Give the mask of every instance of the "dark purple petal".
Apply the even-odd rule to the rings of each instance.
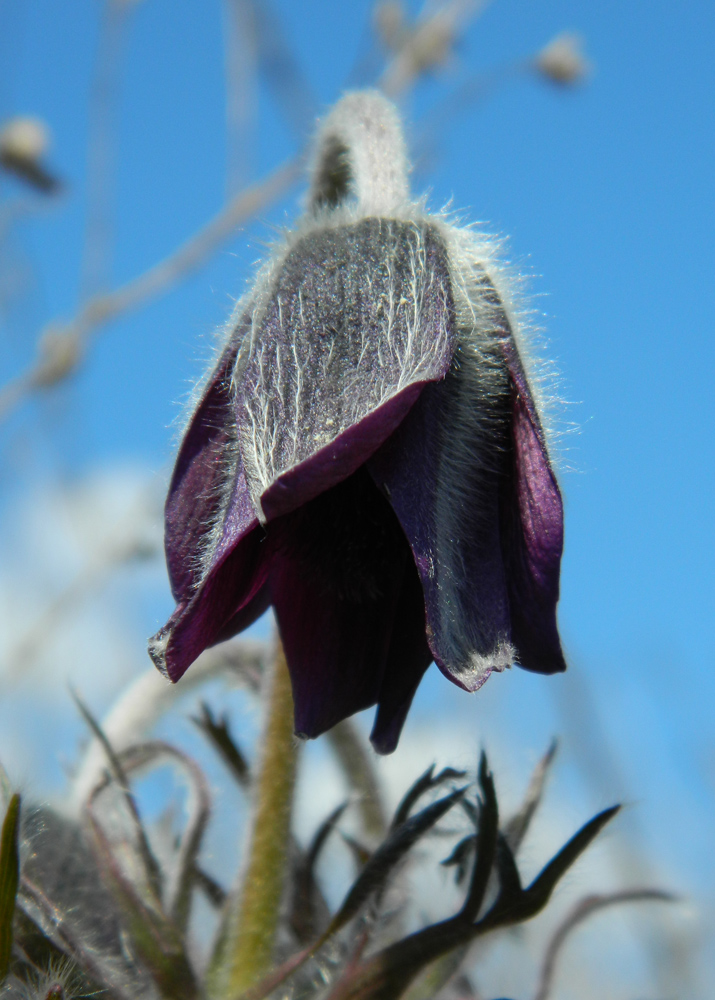
[[[236,429],[231,397],[231,380],[240,338],[246,327],[245,321],[220,358],[182,440],[165,505],[165,545],[167,564],[173,594],[178,603],[188,600],[205,572],[204,562],[199,555],[211,541],[208,537],[213,530],[226,502],[226,493],[241,475],[240,457],[236,445]],[[246,516],[252,519],[256,513],[246,507]]]
[[[501,551],[498,496],[505,454],[503,437],[509,432],[505,414],[497,418],[500,400],[487,394],[481,400],[470,379],[468,359],[463,358],[443,382],[427,387],[401,427],[367,464],[376,484],[387,495],[409,541],[422,585],[426,607],[427,639],[438,666],[449,678],[467,690],[477,690],[494,669],[501,670],[511,662],[509,605]]]
[[[175,682],[207,647],[236,633],[238,628],[231,629],[227,626],[238,621],[240,628],[246,627],[264,608],[262,592],[268,573],[267,549],[264,532],[254,519],[253,526],[231,545],[213,565],[194,595],[187,603],[180,604],[165,626],[149,640],[149,653],[158,669]]]
[[[296,733],[315,737],[346,717],[377,702],[385,668],[390,652],[394,618],[400,597],[403,574],[412,558],[395,516],[364,470],[359,472],[295,512],[268,524],[268,535],[273,552],[270,581],[272,597],[293,686]]]
[[[310,738],[318,736],[345,718],[376,703],[389,644],[392,608],[384,601],[373,601],[366,604],[348,604],[329,592],[329,580],[323,588],[313,580],[305,580],[301,561],[283,558],[274,569],[271,580],[274,607],[291,677],[295,711],[295,730],[297,735]]]
[[[420,580],[410,556],[405,569],[400,595],[394,614],[391,638],[378,699],[378,708],[370,739],[376,751],[381,754],[389,754],[395,750],[406,717],[419,684],[433,657],[426,640],[424,599]]]
[[[563,507],[559,488],[549,461],[543,432],[518,352],[512,338],[508,337],[501,345],[508,367],[511,385],[512,429],[512,469],[508,487],[502,495],[503,545],[511,608],[512,635],[520,666],[546,674],[566,670],[556,622],[556,607],[559,597],[559,574],[563,543]]]
[[[242,628],[257,616],[261,604],[258,595],[269,571],[263,563],[263,537],[247,486],[238,449],[231,378],[240,337],[250,324],[250,316],[240,324],[236,335],[222,355],[182,441],[165,508],[165,545],[172,588],[178,607],[167,624],[150,641],[150,654],[159,669],[175,682],[204,649],[230,634],[230,621]]]
[[[254,596],[241,606],[223,626],[214,639],[212,644],[216,644],[230,639],[239,634],[257,621],[271,606],[271,598],[270,589],[266,580]],[[266,572],[267,562],[261,572],[260,579],[263,579]]]
[[[293,510],[352,473],[383,442],[407,412],[424,384],[442,378],[451,364],[455,341],[449,271],[444,244],[433,226],[370,217],[355,224],[317,230],[299,239],[269,277],[257,298],[251,331],[244,341],[236,367],[238,425],[241,453],[253,501],[265,521]]]
[[[360,468],[365,462],[389,437],[403,420],[418,398],[424,383],[410,385],[365,417],[360,422],[349,427],[332,442],[278,477],[263,495],[260,502],[267,521],[291,512],[346,479]]]

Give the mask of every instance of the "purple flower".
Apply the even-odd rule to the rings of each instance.
[[[233,636],[273,605],[292,678],[296,733],[313,738],[358,710],[378,704],[371,741],[379,752],[392,752],[421,677],[433,659],[448,678],[470,692],[513,662],[544,674],[565,669],[555,618],[563,537],[561,499],[490,243],[471,230],[453,226],[409,200],[404,144],[396,111],[380,94],[351,93],[338,104],[319,132],[308,212],[295,233],[288,235],[235,313],[230,336],[205,388],[182,441],[166,504],[166,555],[177,611],[149,644],[157,667],[175,682],[206,647]]]

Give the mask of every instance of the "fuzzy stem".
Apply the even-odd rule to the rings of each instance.
[[[229,906],[223,939],[210,977],[213,996],[224,998],[241,994],[271,970],[275,938],[284,891],[290,836],[291,812],[296,770],[296,747],[293,731],[293,705],[290,680],[282,646],[278,643],[269,693],[260,767],[257,779],[253,822],[247,861],[240,889]]]

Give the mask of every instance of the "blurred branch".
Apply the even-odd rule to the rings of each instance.
[[[227,162],[226,166],[227,196],[233,196],[242,185],[246,184],[251,171],[250,153],[255,147],[255,128],[258,97],[257,92],[258,41],[252,0],[224,0],[224,47],[226,95]]]
[[[25,677],[29,668],[34,666],[41,651],[54,631],[66,618],[67,613],[72,611],[88,595],[95,594],[104,582],[107,575],[116,567],[155,555],[157,550],[142,539],[130,539],[104,550],[78,574],[74,581],[52,600],[35,622],[10,649],[6,656],[7,667],[3,674],[3,681],[6,685]]]
[[[318,104],[307,79],[293,53],[283,31],[280,19],[276,14],[268,0],[243,0],[246,4],[251,6],[257,35],[259,67],[289,127],[301,145],[305,142],[316,118]]]
[[[254,687],[268,660],[270,653],[270,643],[243,638],[206,651],[195,663],[179,686],[171,684],[152,667],[131,683],[120,696],[102,721],[102,730],[118,753],[142,739],[150,730],[156,720],[179,698],[209,678],[222,674],[242,679]],[[69,799],[71,808],[78,810],[101,775],[106,763],[99,741],[93,740],[87,747],[72,784]]]
[[[561,727],[568,751],[586,780],[601,798],[614,794],[625,802],[633,800],[622,755],[614,749],[603,722],[601,713],[585,671],[569,671],[564,684],[554,685],[549,691],[561,716]],[[674,932],[666,926],[647,927],[639,924],[636,929],[644,953],[654,972],[654,977],[665,994],[681,988],[687,996],[696,989],[696,975],[684,951],[673,947]],[[646,847],[647,837],[637,810],[630,810],[624,828],[626,836],[610,841],[608,845],[619,880],[624,884],[635,879],[646,884],[657,880],[657,872]]]
[[[15,640],[4,655],[5,665],[2,676],[6,685],[20,679],[35,664],[40,653],[55,629],[63,622],[68,612],[73,612],[84,598],[97,592],[111,572],[120,566],[157,557],[161,549],[158,533],[154,534],[151,530],[158,524],[159,506],[153,488],[141,492],[126,514],[108,526],[105,536],[92,546],[93,555],[70,582],[46,607],[19,639]]]
[[[205,262],[238,226],[285,194],[300,176],[304,154],[298,154],[260,181],[236,194],[215,217],[167,257],[131,281],[110,292],[92,295],[70,322],[53,321],[46,326],[39,337],[36,361],[28,370],[0,388],[0,420],[33,392],[59,383],[72,374],[81,362],[92,334],[111,321],[165,293]],[[466,25],[485,5],[488,0],[448,0],[438,5],[425,4],[422,13],[413,26],[405,31],[403,40],[392,56],[378,84],[388,96],[397,97],[404,94],[421,74],[429,72],[447,60],[453,45]],[[306,81],[281,36],[279,24],[268,9],[251,5],[259,37],[259,50],[267,77],[294,130],[303,138],[315,104]]]
[[[87,301],[74,319],[65,324],[49,323],[38,341],[38,359],[29,370],[0,389],[0,419],[32,392],[53,385],[67,377],[74,371],[81,359],[90,336],[107,323],[165,293],[194,270],[203,265],[214,251],[246,220],[284,194],[298,178],[301,165],[300,157],[285,163],[261,181],[238,194],[210,221],[171,254],[136,278],[111,292],[95,296]]]
[[[557,749],[557,743],[554,739],[545,754],[538,762],[532,774],[525,797],[519,810],[504,826],[503,833],[512,851],[516,853],[524,838],[542,798],[547,777],[550,771]]]
[[[601,895],[593,895],[585,897],[578,902],[557,929],[549,943],[542,965],[538,990],[534,1000],[548,1000],[553,984],[557,960],[569,935],[583,922],[597,912],[608,907],[625,903],[650,901],[673,902],[676,898],[671,893],[653,889],[641,889],[637,890],[628,890]]]
[[[81,299],[88,299],[106,289],[110,285],[113,232],[113,207],[116,179],[119,86],[122,56],[129,16],[134,5],[122,0],[105,0],[102,12],[94,78],[91,88],[88,159],[87,200],[87,214],[81,282]]]
[[[463,28],[483,10],[489,0],[447,0],[439,5],[425,3],[421,14],[412,26],[402,28],[394,56],[386,68],[380,80],[380,86],[384,93],[393,98],[399,97],[412,86],[418,77],[445,64],[451,56],[454,44]]]

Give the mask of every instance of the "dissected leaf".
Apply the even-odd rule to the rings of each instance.
[[[546,904],[559,880],[619,810],[621,806],[614,806],[599,813],[581,828],[554,857],[528,887],[522,891],[517,899],[507,900],[498,899],[491,911],[484,918],[482,923],[489,928],[505,924],[525,921],[540,911]]]
[[[294,865],[293,880],[293,894],[290,920],[291,926],[299,942],[303,945],[313,941],[327,921],[329,910],[315,878],[315,867],[323,847],[349,803],[345,802],[337,807],[320,826],[306,852],[300,852]]]
[[[152,740],[132,746],[119,755],[119,762],[124,772],[129,774],[155,764],[163,758],[178,766],[189,781],[190,799],[187,809],[189,815],[179,843],[174,876],[167,884],[165,908],[178,928],[184,930],[188,924],[192,892],[195,881],[195,867],[198,854],[210,814],[210,797],[207,783],[202,771],[190,757],[164,741]]]
[[[0,983],[4,980],[9,970],[13,941],[13,924],[19,877],[19,854],[18,843],[20,808],[20,796],[16,793],[11,798],[4,818],[0,840]]]
[[[494,862],[498,835],[498,807],[493,777],[489,769],[486,755],[483,751],[480,758],[478,778],[481,794],[476,845],[476,858],[469,889],[460,915],[471,923],[476,919],[481,908]]]
[[[90,812],[89,820],[94,839],[95,851],[103,878],[114,896],[123,913],[125,928],[134,949],[152,976],[162,996],[176,1000],[194,1000],[198,995],[198,987],[178,929],[164,914],[159,906],[153,905],[152,897],[141,898],[136,888],[121,870],[108,839],[96,818]]]
[[[349,803],[346,801],[339,805],[326,819],[321,825],[315,835],[308,849],[306,859],[311,870],[314,869],[315,865],[329,835],[335,828],[339,820],[342,816]]]
[[[399,941],[369,958],[337,983],[327,1000],[397,1000],[424,969],[437,959],[470,942],[479,932],[477,927],[459,916],[423,929]]]
[[[457,843],[450,855],[440,863],[445,867],[456,866],[455,880],[458,886],[461,884],[466,876],[469,864],[474,854],[477,842],[477,838],[475,834],[470,834]]]
[[[201,706],[201,715],[197,717],[192,717],[192,721],[202,730],[209,739],[240,786],[245,789],[249,787],[251,782],[250,768],[245,757],[237,745],[231,733],[227,716],[223,715],[220,719],[216,719],[207,703],[203,702]]]
[[[403,823],[391,832],[383,843],[372,855],[348,893],[342,905],[332,921],[321,942],[344,926],[362,907],[373,894],[384,887],[389,876],[396,866],[415,843],[432,827],[462,798],[467,789],[461,788],[440,799]]]
[[[405,1000],[431,1000],[440,995],[443,988],[452,982],[454,988],[449,993],[463,1000],[479,1000],[470,988],[466,986],[464,973],[457,975],[468,953],[469,945],[462,945],[441,956],[424,969],[404,994]]]
[[[499,898],[503,905],[509,905],[520,897],[522,890],[521,878],[518,869],[510,844],[504,834],[498,834],[495,863],[500,885]]]
[[[31,968],[46,968],[57,967],[62,963],[67,961],[66,953],[56,942],[52,940],[38,924],[26,914],[21,893],[18,893],[14,922],[14,943],[21,952],[24,959]]]
[[[393,831],[407,820],[412,808],[423,794],[428,791],[436,788],[450,780],[458,780],[464,778],[465,772],[449,768],[443,769],[438,775],[433,777],[435,764],[432,764],[413,784],[400,802],[389,827]]]
[[[496,860],[502,884],[502,892],[491,910],[476,924],[464,917],[473,911],[480,894],[479,887],[485,882],[486,861],[480,872],[479,853],[470,890],[471,900],[457,916],[425,928],[397,942],[366,960],[339,981],[329,995],[328,1000],[397,1000],[424,969],[438,958],[467,945],[476,938],[498,927],[529,919],[544,906],[558,880],[619,809],[614,807],[599,814],[583,827],[545,867],[529,888],[518,891],[518,874],[509,845],[502,837],[503,846],[497,850],[496,816],[496,800],[486,758],[482,755],[479,778],[483,799],[480,810],[480,836],[487,847],[493,838],[492,858]],[[489,856],[488,850],[481,855]]]
[[[511,850],[516,853],[527,832],[534,815],[541,801],[546,780],[550,771],[558,746],[557,741],[553,740],[547,751],[538,762],[532,774],[522,805],[518,811],[505,825],[503,832]]]
[[[369,860],[373,852],[368,847],[349,835],[341,831],[341,837],[346,846],[350,849],[358,871],[362,870]]]
[[[157,901],[161,901],[162,891],[162,881],[161,870],[153,854],[134,799],[121,763],[102,728],[89,710],[83,703],[76,692],[72,692],[73,699],[87,724],[103,749],[109,766],[109,775],[114,781],[122,793],[135,833],[141,861],[145,870],[146,880]],[[93,796],[97,794],[103,786],[99,785],[93,792]]]
[[[45,968],[49,963],[41,960],[48,951],[55,948],[62,957],[71,956],[92,981],[105,989],[114,1000],[135,1000],[138,991],[129,982],[126,989],[123,975],[117,968],[112,955],[107,962],[77,928],[73,927],[62,910],[51,902],[38,886],[22,874],[19,901],[27,925],[34,927],[36,933],[27,935],[23,929],[22,938],[23,946],[31,960]]]

